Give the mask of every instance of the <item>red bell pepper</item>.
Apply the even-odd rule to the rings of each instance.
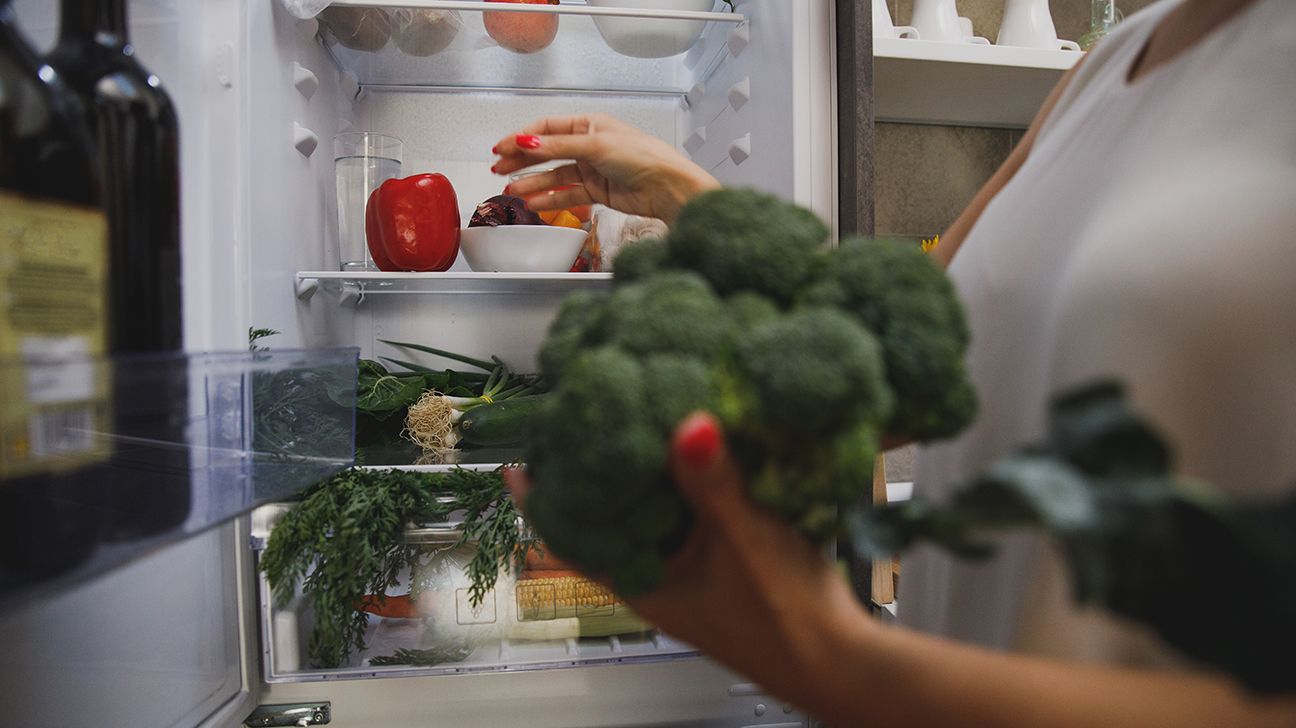
[[[445,271],[453,265],[458,254],[460,237],[460,216],[456,194],[449,180],[441,174],[420,174],[405,178],[387,180],[370,195],[366,211],[366,237],[371,256],[381,271]]]

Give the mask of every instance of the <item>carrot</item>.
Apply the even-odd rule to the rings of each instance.
[[[387,595],[368,595],[355,605],[356,610],[365,612],[379,617],[408,619],[420,617],[416,603],[407,595],[399,595],[395,596]]]

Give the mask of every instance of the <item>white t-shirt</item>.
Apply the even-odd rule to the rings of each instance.
[[[1296,485],[1296,1],[1256,0],[1182,54],[1130,84],[1126,76],[1152,31],[1177,0],[1166,0],[1135,14],[1093,51],[1046,122],[1024,166],[988,206],[953,261],[950,273],[967,308],[973,335],[968,364],[982,403],[975,425],[957,439],[929,447],[920,454],[916,479],[919,496],[941,500],[955,483],[1023,444],[1042,440],[1049,397],[1060,389],[1109,376],[1125,382],[1135,407],[1165,433],[1177,453],[1176,468],[1240,496],[1273,496]],[[1065,567],[1043,537],[1016,533],[1003,539],[1001,554],[983,565],[960,563],[927,548],[905,558],[899,600],[900,620],[916,628],[984,645],[1092,661],[1169,665],[1175,658],[1145,631],[1072,603]],[[1201,598],[1219,600],[1221,610],[1230,608],[1227,574],[1204,574]]]

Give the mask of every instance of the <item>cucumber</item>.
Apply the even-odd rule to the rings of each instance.
[[[515,445],[523,442],[527,421],[547,399],[546,395],[533,395],[512,398],[498,402],[477,406],[465,413],[459,423],[460,434],[464,443],[480,446],[496,446]]]

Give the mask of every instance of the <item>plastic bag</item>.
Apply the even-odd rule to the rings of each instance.
[[[295,17],[301,20],[305,20],[314,18],[321,12],[331,4],[332,0],[279,0],[285,10]]]

